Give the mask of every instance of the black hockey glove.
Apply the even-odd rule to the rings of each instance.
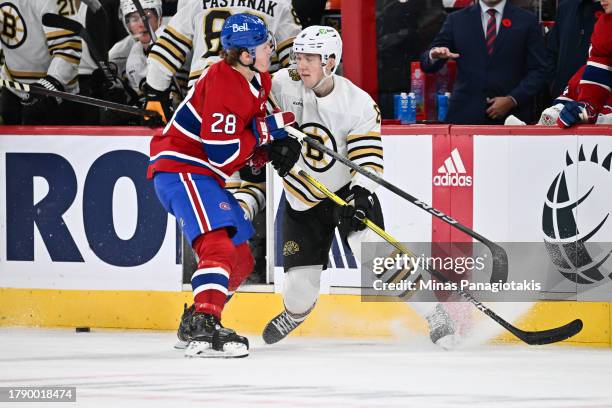
[[[170,97],[170,89],[163,91],[159,91],[151,87],[149,84],[145,83],[143,89],[145,96],[145,109],[157,112],[160,116],[156,117],[152,117],[146,116],[144,122],[146,126],[156,126],[165,125],[171,118],[173,113],[172,110],[172,105]]]
[[[374,206],[374,199],[368,190],[359,186],[353,186],[350,192],[353,197],[354,205],[347,205],[339,207],[338,222],[338,226],[345,228],[349,231],[360,231],[364,229],[366,225],[362,222],[365,218],[369,218]]]
[[[109,77],[107,72],[99,68],[92,72],[91,77],[91,92],[93,97],[113,102],[124,104],[128,103],[129,100],[128,93],[124,83],[114,76]]]
[[[298,140],[290,136],[288,136],[282,139],[278,139],[269,144],[270,148],[269,155],[272,165],[280,177],[285,177],[298,160],[299,159],[302,145]]]
[[[46,124],[50,124],[54,123],[54,118],[49,116],[54,116],[62,100],[59,98],[43,96],[41,95],[29,94],[27,99],[23,99],[21,102],[23,107],[23,123],[29,125]],[[29,85],[32,87],[39,87],[54,91],[64,91],[64,87],[58,80],[51,76],[47,75],[35,83]]]

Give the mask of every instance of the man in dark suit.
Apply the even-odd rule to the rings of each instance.
[[[432,43],[432,48],[424,53],[421,58],[421,64],[424,72],[437,72],[449,58],[457,60],[457,75],[447,114],[447,122],[455,124],[503,124],[505,118],[511,113],[526,122],[531,122],[533,98],[544,85],[546,68],[544,41],[535,15],[510,4],[505,0],[480,0],[479,3],[451,14],[447,18],[441,30]]]

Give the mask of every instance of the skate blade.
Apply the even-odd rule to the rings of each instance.
[[[198,341],[191,341],[188,345],[184,352],[185,357],[192,358],[240,358],[247,357],[249,354],[248,348],[244,344],[232,342],[225,343],[222,351],[213,349],[211,343]]]
[[[182,350],[186,349],[189,343],[187,341],[177,340],[177,341],[174,346],[174,349]]]
[[[445,350],[451,350],[457,347],[461,342],[461,336],[456,334],[451,334],[453,335],[448,335],[441,338],[437,340],[435,344]]]

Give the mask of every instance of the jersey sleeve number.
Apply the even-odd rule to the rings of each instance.
[[[224,115],[220,113],[213,113],[212,116],[213,118],[218,119],[212,123],[211,128],[211,132],[216,133],[234,134],[236,131],[236,116],[233,114]]]
[[[62,16],[72,16],[76,14],[77,10],[77,8],[75,4],[75,0],[57,0],[57,4],[59,8],[59,14]]]

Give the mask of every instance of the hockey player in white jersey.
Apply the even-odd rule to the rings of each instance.
[[[305,144],[298,164],[334,192],[345,199],[352,196],[351,206],[339,207],[295,173],[291,173],[283,179],[286,199],[282,230],[282,244],[285,275],[283,293],[285,310],[271,320],[263,331],[263,340],[269,344],[278,342],[303,322],[315,306],[319,294],[321,273],[327,266],[329,253],[337,223],[342,237],[346,238],[354,254],[360,259],[360,242],[381,241],[359,220],[365,216],[384,228],[381,208],[375,193],[376,183]],[[333,27],[311,26],[298,33],[293,44],[294,68],[280,70],[273,78],[272,92],[282,110],[289,110],[294,113],[302,131],[355,163],[382,176],[384,166],[381,133],[381,118],[379,108],[370,96],[347,79],[334,74],[342,56],[342,40]],[[415,304],[418,312],[430,322],[430,337],[434,343],[448,343],[454,336],[454,324],[441,305],[434,303]]]
[[[82,51],[81,39],[71,32],[43,26],[41,17],[47,12],[72,17],[77,13],[78,7],[77,0],[67,0],[59,2],[55,0],[11,0],[1,3],[0,38],[4,55],[4,63],[0,75],[3,79],[16,81],[55,90],[73,93],[78,93],[78,68]],[[68,101],[58,102],[56,98],[36,97],[2,88],[2,114],[5,124],[66,124],[70,117],[64,114]]]
[[[146,79],[147,69],[147,56],[153,44],[152,38],[147,29],[132,0],[121,0],[120,5],[121,18],[128,32],[136,41],[132,46],[127,57],[125,67],[125,74],[129,84],[132,89],[139,93]],[[140,0],[142,6],[148,21],[149,27],[154,32],[160,28],[162,21],[162,0]]]
[[[189,74],[189,87],[193,84],[207,67],[219,60],[218,54],[221,48],[220,33],[225,21],[230,15],[238,13],[250,13],[261,18],[275,37],[277,43],[276,48],[278,63],[285,66],[288,64],[288,56],[294,36],[302,29],[289,0],[187,0],[182,2],[176,13],[171,19],[152,48],[148,56],[149,63],[145,88],[147,100],[146,109],[155,110],[167,118],[170,114],[169,91],[173,75],[187,63]]]

